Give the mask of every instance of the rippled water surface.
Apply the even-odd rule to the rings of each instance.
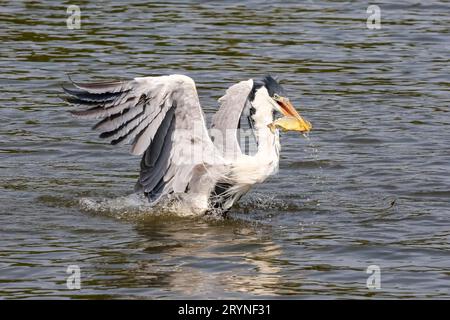
[[[381,10],[381,29],[367,29],[367,1],[280,1],[269,4],[256,1],[191,2],[121,1],[0,1],[0,297],[6,298],[450,298],[450,134],[449,91],[450,7],[447,1],[425,1],[377,2]],[[116,199],[132,192],[140,159],[128,154],[128,148],[115,148],[98,139],[88,123],[73,119],[61,99],[60,84],[67,82],[67,73],[79,81],[181,73],[194,77],[208,118],[217,108],[217,100],[232,83],[273,73],[279,76],[292,101],[315,126],[308,140],[293,133],[282,134],[281,171],[247,195],[226,220],[139,214],[136,207],[83,210],[79,199]],[[70,30],[66,28],[67,5],[78,3],[81,9],[81,30]],[[68,290],[66,283],[68,265],[81,267],[81,290]],[[381,270],[381,289],[369,290],[366,286],[368,265],[378,265]]]

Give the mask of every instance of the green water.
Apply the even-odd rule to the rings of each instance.
[[[136,1],[76,1],[81,9],[81,29],[66,29],[67,6],[75,1],[46,1],[0,1],[0,298],[416,298],[450,298],[450,252],[450,131],[449,4],[444,1],[404,1],[394,4],[378,1],[381,12],[381,29],[368,29],[366,25],[368,1],[281,1],[272,3],[228,1],[219,2],[199,1],[174,2]],[[61,99],[60,84],[67,82],[67,74],[80,81],[167,74],[180,73],[194,77],[208,119],[217,108],[217,100],[231,84],[270,73],[280,76],[291,101],[315,127],[307,140],[293,133],[283,134],[280,172],[255,189],[231,212],[231,219],[222,221],[161,215],[127,219],[127,212],[111,213],[81,210],[79,200],[85,198],[112,199],[132,192],[141,159],[128,155],[128,147],[117,148],[100,141],[87,123],[72,118]],[[78,265],[81,270],[81,291],[66,288],[68,265]],[[381,289],[369,290],[366,286],[368,265],[378,265],[381,270]]]

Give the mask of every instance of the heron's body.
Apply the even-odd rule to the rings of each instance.
[[[67,100],[73,104],[87,106],[87,109],[71,112],[76,116],[89,119],[101,119],[93,128],[102,131],[100,138],[109,138],[112,144],[132,143],[131,152],[136,155],[142,155],[140,176],[135,188],[136,192],[143,192],[151,203],[165,202],[169,199],[177,199],[181,205],[199,214],[214,210],[224,213],[257,183],[261,183],[278,169],[280,147],[278,131],[269,129],[268,125],[273,122],[274,109],[286,114],[296,112],[287,100],[279,101],[279,108],[273,97],[284,91],[273,78],[267,77],[261,82],[255,83],[252,79],[238,83],[228,89],[226,93],[219,101],[221,105],[213,120],[209,136],[194,82],[190,77],[179,75],[136,78],[130,81],[84,84],[73,83],[76,89],[64,89],[70,96]],[[249,127],[247,140],[254,143],[253,152],[243,148],[238,137],[242,135],[241,120],[248,121]]]

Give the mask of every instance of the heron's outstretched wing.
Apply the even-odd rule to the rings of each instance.
[[[151,200],[156,200],[161,194],[189,192],[191,181],[199,181],[203,179],[194,175],[207,172],[204,167],[210,164],[222,163],[223,159],[216,150],[207,133],[203,114],[199,101],[194,81],[189,77],[181,75],[172,75],[168,76],[136,78],[130,81],[83,84],[73,83],[74,89],[63,88],[69,96],[67,99],[69,103],[90,107],[86,109],[71,111],[77,117],[88,119],[102,119],[92,128],[101,131],[100,137],[110,139],[112,144],[131,143],[131,154],[142,155],[140,176],[136,186],[147,194]]]
[[[212,118],[211,135],[217,148],[223,152],[225,158],[232,158],[242,154],[240,141],[244,139],[240,139],[238,129],[242,127],[243,123],[241,123],[242,119],[246,122],[250,116],[251,108],[249,97],[253,87],[253,79],[248,79],[250,80],[240,82],[228,88],[225,95],[218,100],[220,104],[220,108]]]

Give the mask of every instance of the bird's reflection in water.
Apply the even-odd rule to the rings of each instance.
[[[162,217],[138,223],[135,228],[141,240],[137,242],[129,243],[132,252],[127,258],[127,263],[131,264],[123,278],[117,280],[116,285],[122,288],[125,281],[129,286],[142,289],[139,294],[143,296],[151,290],[160,290],[166,288],[172,292],[177,292],[180,297],[233,297],[235,293],[247,293],[251,295],[276,295],[276,288],[280,288],[281,274],[281,267],[285,262],[279,260],[282,253],[281,247],[273,242],[271,238],[271,227],[252,223],[234,220],[220,221],[207,221],[199,219],[167,218]],[[164,291],[158,297],[165,297]]]

